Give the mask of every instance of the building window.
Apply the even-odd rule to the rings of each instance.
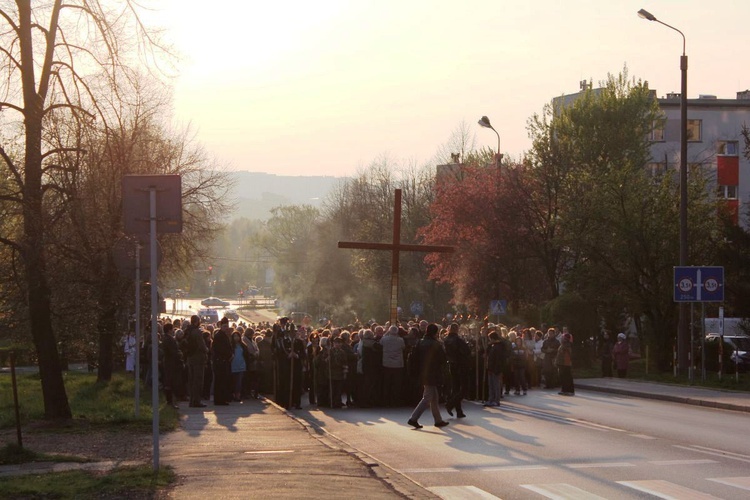
[[[719,198],[723,199],[732,200],[737,200],[737,190],[738,186],[734,185],[719,185],[717,190],[717,194]]]
[[[659,177],[665,173],[667,169],[665,163],[659,163],[653,162],[647,164],[646,167],[647,174],[652,177]]]
[[[739,146],[738,141],[718,141],[717,148],[717,154],[731,156],[739,156]]]
[[[653,124],[650,135],[649,140],[653,142],[665,142],[664,133],[664,120],[653,121]]]
[[[702,120],[694,119],[689,119],[687,125],[687,137],[688,141],[693,142],[702,142],[701,130]]]

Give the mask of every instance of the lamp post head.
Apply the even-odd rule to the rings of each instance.
[[[482,116],[480,120],[478,122],[479,125],[483,127],[493,129],[493,128],[488,117],[486,116]]]
[[[637,14],[638,14],[638,16],[644,19],[651,21],[657,21],[656,17],[644,9],[640,9]]]

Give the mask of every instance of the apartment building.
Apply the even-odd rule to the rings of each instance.
[[[723,199],[735,222],[746,228],[750,227],[750,222],[745,211],[750,198],[750,162],[743,154],[745,147],[742,131],[745,126],[750,127],[750,90],[738,92],[736,99],[720,99],[713,95],[701,95],[696,99],[688,99],[688,162],[690,166],[699,165],[709,174],[718,198]],[[655,173],[678,168],[680,159],[680,94],[671,93],[657,100],[666,120],[653,128],[651,135],[652,162],[647,167]]]

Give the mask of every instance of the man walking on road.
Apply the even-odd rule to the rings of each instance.
[[[191,316],[190,324],[185,331],[185,337],[187,344],[187,357],[189,384],[189,406],[201,408],[206,406],[201,400],[204,378],[204,372],[208,354],[208,349],[203,338],[203,331],[200,326],[200,317],[196,315]]]
[[[423,412],[429,407],[432,412],[436,428],[447,426],[448,422],[443,420],[440,413],[438,388],[442,381],[442,373],[447,361],[443,347],[437,339],[438,325],[434,324],[429,324],[423,337],[416,346],[413,355],[414,359],[409,362],[413,373],[419,373],[420,381],[424,386],[422,399],[414,410],[407,423],[417,429],[424,427],[417,422]]]
[[[461,418],[465,417],[462,407],[462,400],[464,399],[468,389],[471,364],[471,350],[467,342],[458,335],[459,327],[458,323],[452,323],[449,328],[449,332],[444,342],[446,356],[448,361],[450,377],[450,394],[446,403],[446,409],[449,415],[453,415],[453,409],[457,410],[457,417]]]

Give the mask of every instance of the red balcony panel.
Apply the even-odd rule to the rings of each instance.
[[[729,200],[724,200],[719,206],[719,212],[728,216],[731,221],[736,225],[738,224],[739,220],[739,200],[733,199]]]
[[[721,156],[721,155],[717,157],[717,181],[718,185],[735,186],[739,184],[739,156]]]

